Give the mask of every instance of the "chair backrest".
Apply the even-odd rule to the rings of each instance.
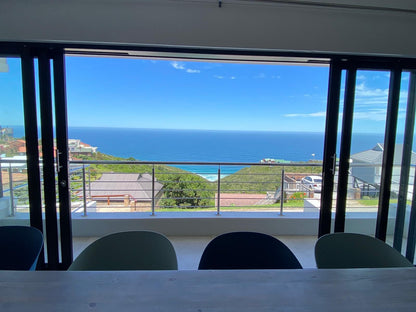
[[[0,270],[35,270],[41,250],[43,246],[43,234],[38,229],[27,226],[0,226]]]
[[[105,270],[177,270],[177,260],[176,253],[172,244],[164,235],[155,232],[147,231],[126,231],[112,234],[102,237],[91,244],[84,249],[67,270],[80,271],[88,270],[92,271]]]
[[[277,239],[267,234],[252,232],[231,232],[219,236],[213,239],[206,247],[201,257],[198,269],[202,270],[215,269],[303,269],[296,257],[286,245]]]
[[[413,267],[412,263],[403,256],[395,249],[377,238],[361,234],[353,233],[340,233],[327,234],[319,238],[315,246],[315,255],[316,263],[318,268],[372,268],[395,267]]]

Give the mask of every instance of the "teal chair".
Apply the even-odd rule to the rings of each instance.
[[[37,228],[26,226],[0,226],[0,270],[28,270],[32,271],[36,269],[39,256],[43,246],[43,235]]]
[[[398,251],[382,241],[376,238],[362,234],[350,233],[343,233],[338,233],[328,234],[319,238],[315,246],[315,258],[317,267],[321,269],[340,268],[373,268],[396,267],[413,267],[413,264],[404,257]]]
[[[111,234],[103,237],[97,240],[88,246],[81,253],[70,266],[68,270],[73,271],[94,271],[117,270],[178,270],[176,253],[172,244],[166,237],[159,233],[148,231],[129,231]]]

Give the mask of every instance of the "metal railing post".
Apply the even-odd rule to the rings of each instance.
[[[280,216],[283,216],[283,212],[284,198],[284,179],[285,175],[284,168],[282,170],[281,184],[281,188],[280,205]]]
[[[15,210],[14,197],[13,180],[12,167],[10,162],[9,164],[9,180],[10,198],[10,216],[15,216]]]
[[[89,196],[90,200],[91,198],[91,176],[90,167],[88,167],[88,180],[89,178],[88,182]]]
[[[219,166],[218,170],[217,185],[217,215],[220,215],[220,208],[221,186],[221,170]]]
[[[3,186],[2,177],[1,162],[0,165],[0,198],[4,197],[3,196]],[[1,154],[0,156],[0,161],[1,159]]]
[[[83,192],[83,199],[84,211],[83,215],[84,217],[87,216],[87,206],[86,189],[86,184],[85,169],[85,165],[83,165],[82,170],[82,174]]]
[[[151,215],[154,216],[155,214],[155,169],[153,164],[152,169],[152,210]]]

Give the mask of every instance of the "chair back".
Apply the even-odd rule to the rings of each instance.
[[[105,270],[178,270],[176,253],[172,244],[164,235],[155,232],[147,231],[128,231],[111,234],[98,239],[83,250],[70,266],[68,270],[75,271],[83,271],[88,270],[92,271]]]
[[[38,229],[27,226],[0,226],[0,248],[1,252],[0,259],[0,270],[35,270],[39,256],[43,246],[43,234]]]
[[[198,269],[203,270],[216,269],[302,269],[301,265],[296,257],[286,245],[277,239],[267,234],[252,232],[231,232],[219,236],[213,239],[206,247],[201,257]]]
[[[315,255],[316,263],[318,268],[372,268],[395,267],[411,267],[414,265],[398,252],[398,251],[382,241],[376,238],[362,234],[352,233],[339,233],[327,234],[319,238],[315,246]]]

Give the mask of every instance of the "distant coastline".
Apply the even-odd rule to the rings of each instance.
[[[147,161],[176,161],[199,162],[250,162],[257,163],[264,159],[278,159],[288,161],[299,161],[322,160],[323,156],[324,133],[242,131],[176,130],[153,129],[109,128],[75,127],[69,127],[68,134],[70,139],[78,139],[85,143],[98,147],[98,151],[107,154],[125,158],[133,157],[138,160]],[[383,142],[384,138],[382,134],[353,134],[351,154],[372,148],[376,143]],[[202,167],[181,166],[181,168],[211,179],[217,174],[217,168],[207,168],[206,172],[200,172]],[[23,126],[14,126],[14,137],[20,137],[24,136]],[[241,168],[222,168],[222,174],[227,175],[239,170]]]

